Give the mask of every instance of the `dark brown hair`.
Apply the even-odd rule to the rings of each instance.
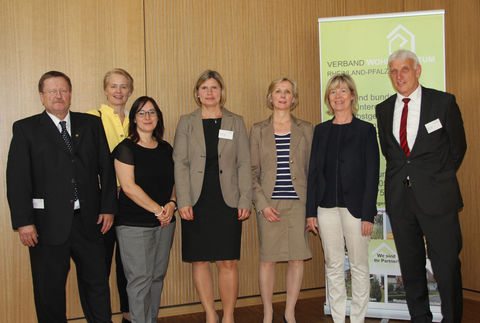
[[[153,98],[147,96],[143,96],[136,99],[131,108],[129,114],[129,137],[135,144],[140,140],[139,135],[137,129],[137,125],[135,121],[135,117],[138,111],[140,111],[147,102],[150,102],[153,106],[157,114],[157,120],[158,118],[157,124],[152,134],[156,139],[159,143],[163,141],[164,129],[164,124],[162,112]]]
[[[38,84],[38,88],[39,92],[43,92],[44,82],[46,80],[50,78],[59,77],[60,77],[64,78],[66,82],[67,82],[69,87],[69,91],[71,92],[72,88],[71,82],[69,77],[65,74],[61,72],[57,71],[51,71],[44,73],[41,77]]]

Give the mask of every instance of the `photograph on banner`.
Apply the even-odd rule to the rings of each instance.
[[[376,128],[375,106],[395,93],[388,74],[388,56],[398,49],[407,49],[415,52],[419,59],[422,70],[420,85],[445,91],[444,9],[432,11],[394,13],[390,14],[322,18],[318,19],[319,29],[321,95],[323,99],[328,80],[337,73],[347,73],[354,79],[358,93],[358,109],[357,118],[372,123]],[[388,217],[385,213],[384,187],[385,161],[381,154],[379,189],[377,200],[378,213],[376,217],[369,247],[370,281],[370,301],[367,317],[384,317],[385,309],[391,309],[397,316],[392,318],[409,318],[395,244]],[[431,308],[435,321],[441,320],[439,293],[427,258],[427,277]],[[346,253],[345,276],[349,301],[351,298],[351,285],[348,258]],[[332,116],[328,114],[326,105],[322,100],[322,121],[330,120]],[[327,299],[325,313],[330,313]],[[397,314],[404,310],[405,314]]]

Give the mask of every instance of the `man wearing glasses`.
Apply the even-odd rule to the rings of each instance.
[[[71,99],[71,82],[66,74],[51,70],[42,76],[38,84],[40,99],[45,108],[44,112],[18,121],[13,124],[13,134],[7,162],[7,193],[13,228],[18,230],[21,242],[29,248],[37,317],[40,323],[64,323],[66,319],[65,285],[70,265],[70,257],[75,261],[81,302],[87,322],[111,322],[110,299],[102,236],[111,228],[116,207],[116,186],[114,172],[105,135],[100,119],[94,116],[69,111]]]

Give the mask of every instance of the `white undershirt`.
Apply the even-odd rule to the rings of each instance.
[[[406,125],[408,148],[412,151],[418,131],[419,127],[421,104],[421,86],[419,85],[415,91],[410,94],[407,98],[410,98],[408,105],[407,127]],[[393,134],[399,144],[400,142],[399,136],[401,117],[404,105],[404,102],[401,100],[407,97],[405,97],[398,93],[397,94],[397,98],[395,103],[392,128]]]

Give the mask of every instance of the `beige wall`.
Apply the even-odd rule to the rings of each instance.
[[[195,0],[135,0],[68,1],[56,0],[1,0],[0,5],[0,43],[2,47],[0,54],[0,96],[3,100],[3,116],[0,120],[0,168],[4,171],[13,121],[42,110],[36,91],[37,78],[47,70],[56,69],[66,72],[73,81],[73,110],[82,111],[98,107],[104,100],[101,82],[104,73],[114,67],[124,67],[136,78],[133,98],[146,93],[155,98],[164,112],[167,140],[172,141],[176,123],[180,115],[193,110],[192,87],[198,75],[206,68],[216,69],[223,74],[227,87],[227,108],[244,116],[247,126],[268,116],[269,112],[264,106],[265,92],[270,80],[282,76],[290,76],[299,83],[300,104],[294,114],[317,124],[320,120],[320,97],[317,18],[323,17],[388,12],[446,9],[446,41],[447,90],[456,94],[464,118],[469,147],[464,163],[459,173],[466,208],[460,214],[464,239],[463,260],[464,287],[480,294],[480,281],[474,276],[479,264],[480,245],[478,237],[480,205],[478,201],[480,173],[476,165],[480,156],[479,129],[475,123],[480,117],[475,104],[480,86],[479,67],[480,46],[475,31],[479,30],[480,3],[476,0],[347,0],[329,1],[307,0],[298,1],[272,0]],[[0,322],[35,322],[28,254],[11,228],[5,193],[5,182],[2,176],[0,190],[0,236],[2,264],[0,268]],[[190,266],[181,262],[180,237],[178,226],[162,301],[163,306],[186,304],[198,301],[190,277]],[[240,296],[258,295],[257,281],[258,249],[255,220],[252,216],[244,225],[242,256],[240,263],[241,283]],[[319,288],[324,286],[322,253],[318,239],[312,239],[314,259],[307,264],[303,288]],[[68,317],[73,318],[82,316],[73,275],[68,284]],[[276,291],[284,291],[285,264],[278,268]],[[118,297],[113,287],[112,303],[114,312],[118,312]]]

